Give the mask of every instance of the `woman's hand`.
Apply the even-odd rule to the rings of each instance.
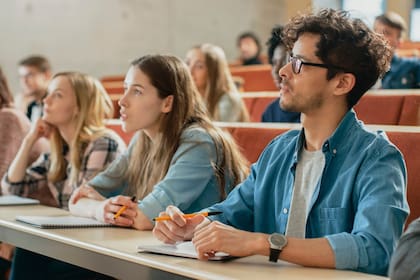
[[[52,126],[41,118],[40,118],[32,125],[30,130],[26,136],[24,140],[28,141],[33,144],[40,138],[42,137],[49,138],[50,135],[53,128],[53,126]]]
[[[128,227],[134,226],[139,210],[136,201],[134,203],[131,199],[131,197],[119,195],[119,196],[114,197],[107,199],[102,202],[100,207],[98,207],[95,215],[96,219],[101,221],[119,226]],[[118,213],[120,215],[115,215]]]
[[[105,197],[104,197],[98,193],[95,189],[90,186],[86,184],[85,184],[76,189],[72,194],[69,201],[70,204],[75,204],[82,198],[86,198],[96,200],[101,200],[99,201],[105,200]]]

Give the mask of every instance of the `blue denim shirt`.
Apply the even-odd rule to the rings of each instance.
[[[381,87],[385,89],[401,89],[420,88],[420,61],[416,58],[401,58],[394,55],[391,62],[391,67],[389,71],[385,74],[382,80]]]
[[[325,141],[322,150],[325,156],[325,166],[320,180],[317,185],[310,203],[306,228],[306,238],[326,237],[334,251],[336,268],[356,270],[369,273],[386,274],[391,255],[401,234],[409,211],[406,199],[406,167],[401,154],[395,146],[389,142],[383,132],[373,133],[367,131],[357,119],[353,110],[349,110],[331,137]],[[212,218],[243,230],[266,233],[270,234],[274,232],[285,234],[293,191],[294,177],[299,151],[304,141],[304,130],[288,132],[276,138],[268,145],[252,168],[249,177],[231,192],[225,201],[210,207],[210,211],[222,211],[224,215],[219,215]]]

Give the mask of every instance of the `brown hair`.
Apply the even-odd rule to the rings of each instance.
[[[246,162],[230,136],[225,133],[219,128],[213,125],[207,114],[205,106],[197,89],[194,84],[187,66],[178,57],[162,55],[143,56],[133,61],[132,66],[137,67],[148,77],[152,85],[157,89],[159,97],[163,99],[171,95],[173,96],[172,110],[161,117],[158,136],[152,141],[143,131],[139,131],[138,141],[134,144],[133,151],[130,156],[130,162],[127,172],[129,180],[129,193],[137,194],[138,198],[143,198],[152,191],[154,185],[161,181],[167,173],[173,156],[178,147],[182,132],[187,128],[193,125],[203,128],[211,137],[216,147],[217,160],[213,164],[215,173],[219,186],[221,200],[226,196],[225,185],[229,184],[234,186],[240,182],[247,173]],[[226,182],[226,178],[233,178],[231,182]]]
[[[400,32],[399,36],[401,37],[403,32],[405,32],[407,28],[405,20],[398,14],[390,11],[376,17],[375,20],[380,22],[383,24],[388,26],[399,30]]]
[[[19,66],[29,66],[37,68],[39,71],[44,73],[52,71],[51,70],[51,66],[49,62],[45,57],[38,55],[35,55],[25,58],[19,62]]]

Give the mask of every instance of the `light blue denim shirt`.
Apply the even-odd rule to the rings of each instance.
[[[336,268],[386,275],[391,255],[401,234],[409,211],[406,196],[406,170],[404,161],[400,152],[393,144],[389,142],[383,132],[373,133],[367,131],[357,119],[353,110],[349,110],[331,137],[325,141],[322,150],[325,156],[325,166],[321,178],[316,187],[310,203],[306,228],[306,238],[326,237],[335,253]],[[226,200],[209,208],[212,211],[222,211],[223,215],[213,216],[212,220],[217,220],[243,230],[266,233],[270,234],[276,232],[284,234],[286,229],[293,190],[295,172],[299,150],[302,146],[305,132],[291,131],[274,139],[266,148],[256,163],[252,166],[250,176],[230,193]]]
[[[181,136],[180,143],[172,159],[166,176],[158,183],[153,188],[152,192],[145,197],[139,202],[138,206],[143,213],[151,220],[155,217],[169,205],[174,205],[178,207],[183,211],[187,213],[195,212],[220,201],[220,193],[213,165],[217,160],[215,144],[209,134],[203,129],[197,126],[193,126],[184,130]],[[129,157],[132,151],[134,142],[139,140],[137,134],[132,140],[126,153],[115,160],[104,172],[100,173],[88,183],[103,195],[109,197],[120,194],[133,195],[126,193],[128,181],[125,175],[129,162]],[[226,189],[227,193],[231,187],[227,184]],[[232,182],[232,178],[227,178],[226,182]]]

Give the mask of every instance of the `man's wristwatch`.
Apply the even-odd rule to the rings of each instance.
[[[268,238],[268,239],[270,246],[270,252],[269,261],[272,262],[277,262],[280,254],[282,250],[287,244],[287,240],[286,236],[281,234],[276,233],[272,233]]]

